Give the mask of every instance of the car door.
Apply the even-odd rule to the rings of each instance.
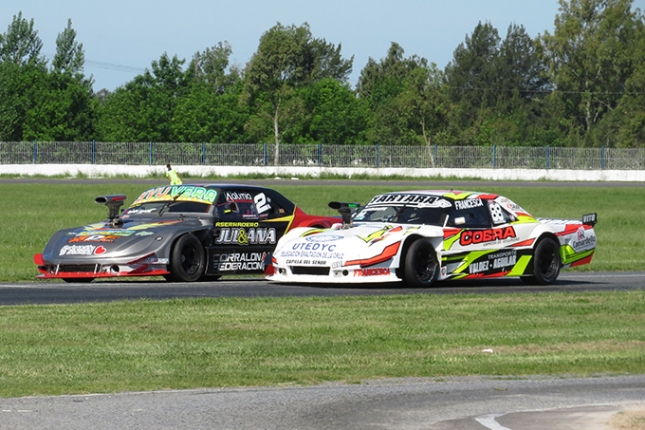
[[[517,230],[511,223],[513,219],[511,214],[502,208],[498,203],[491,199],[482,199],[478,196],[454,201],[454,207],[448,220],[448,227],[457,232],[453,240],[449,241],[450,248],[444,252],[445,257],[443,262],[447,273],[462,277],[477,277],[491,275],[510,270],[516,259],[516,252],[510,248],[507,252],[506,248],[519,239]]]
[[[284,233],[293,217],[287,212],[288,208],[283,207],[277,199],[273,197],[271,190],[253,187],[238,187],[223,189],[220,194],[215,209],[216,214],[212,240],[208,248],[209,262],[206,273],[220,275],[236,273],[263,273],[271,253],[274,249],[278,240]]]

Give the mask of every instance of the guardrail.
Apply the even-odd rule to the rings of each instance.
[[[584,170],[645,170],[645,148],[589,148],[474,146],[399,146],[365,145],[280,144],[277,166],[362,167],[389,168],[482,168],[505,169],[561,169]],[[0,164],[37,164],[162,165],[168,162],[179,165],[232,166],[275,166],[276,145],[267,143],[249,144],[179,143],[133,142],[35,142],[0,142]]]

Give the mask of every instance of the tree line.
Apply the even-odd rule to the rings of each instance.
[[[354,88],[347,82],[355,59],[342,56],[342,47],[313,36],[308,24],[286,26],[278,23],[262,35],[256,52],[244,67],[229,65],[232,48],[225,40],[194,54],[189,61],[164,53],[144,72],[113,91],[93,91],[94,80],[84,74],[84,51],[70,20],[56,40],[56,53],[50,64],[41,54],[43,44],[31,20],[18,13],[0,38],[0,141],[63,141],[256,143],[289,144],[312,143],[351,145],[486,145],[580,147],[645,147],[645,20],[642,11],[633,7],[633,0],[560,0],[559,13],[555,16],[553,34],[548,31],[532,38],[520,24],[511,24],[503,35],[488,22],[480,22],[454,51],[453,58],[442,71],[431,61],[416,55],[406,56],[403,47],[393,42],[381,60],[368,59]]]

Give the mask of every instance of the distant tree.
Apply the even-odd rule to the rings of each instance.
[[[380,105],[398,96],[403,89],[404,85],[404,80],[414,68],[418,67],[418,58],[414,57],[407,59],[404,58],[404,49],[398,44],[393,42],[388,51],[387,56],[378,62],[371,58],[362,70],[358,81],[356,90],[359,97],[367,101],[371,109],[375,109]]]
[[[466,128],[476,123],[483,113],[490,113],[497,103],[497,66],[501,39],[496,28],[488,22],[484,24],[480,22],[475,28],[471,36],[467,36],[465,42],[458,45],[453,54],[453,59],[446,67],[445,71],[448,93],[452,101],[457,104],[460,118],[457,127]]]
[[[560,0],[560,13],[556,16],[554,34],[545,33],[543,41],[550,64],[550,68],[557,91],[553,94],[553,98],[561,105],[561,110],[569,122],[560,125],[567,127],[575,145],[576,136],[580,137],[580,143],[587,146],[603,144],[614,144],[613,131],[606,129],[605,138],[593,135],[594,127],[598,125],[605,115],[616,108],[624,93],[626,82],[634,72],[633,57],[628,53],[633,52],[630,47],[637,39],[636,24],[638,19],[635,12],[631,11],[631,0]]]
[[[189,69],[193,69],[193,79],[197,82],[206,83],[216,87],[218,92],[222,93],[226,92],[228,88],[235,88],[241,77],[241,71],[235,67],[229,68],[229,60],[232,50],[228,42],[219,42],[218,44],[201,52],[195,53],[189,65]]]
[[[617,125],[616,146],[621,147],[645,147],[645,19],[642,13],[636,21],[636,30],[634,39],[630,46],[630,55],[632,59],[632,74],[625,82],[624,92],[616,108],[611,113]]]
[[[96,101],[93,96],[91,80],[86,80],[82,72],[84,65],[84,52],[81,44],[76,43],[76,33],[71,26],[71,20],[68,20],[67,26],[56,38],[57,49],[50,72],[43,75],[43,79],[39,80],[37,85],[32,85],[31,89],[33,105],[27,112],[24,125],[23,138],[28,139],[67,141],[89,140],[94,137],[94,126]]]
[[[248,108],[239,102],[240,95],[243,87],[241,72],[237,67],[229,67],[229,58],[232,53],[232,49],[227,42],[221,42],[216,45],[194,55],[188,67],[189,73],[187,92],[179,99],[172,122],[172,135],[180,142],[204,142],[221,143],[244,142],[248,140],[244,131],[244,126],[248,119]]]
[[[188,83],[190,79],[190,72],[183,72],[182,67],[186,60],[180,60],[175,56],[170,58],[165,52],[159,60],[152,62],[152,71],[148,70],[108,95],[107,99],[101,104],[97,130],[101,139],[115,141],[141,141],[172,142],[176,137],[172,135],[174,114],[179,102],[188,93]]]
[[[404,89],[396,99],[397,103],[403,112],[407,113],[409,128],[413,130],[419,141],[424,145],[429,147],[434,143],[439,143],[446,128],[447,115],[449,108],[449,102],[444,85],[444,76],[434,63],[428,64],[424,58],[418,64],[405,79]]]
[[[404,49],[396,43],[392,43],[385,58],[378,62],[371,58],[361,72],[357,86],[357,95],[369,106],[371,113],[367,133],[367,138],[369,142],[387,145],[429,145],[441,122],[442,110],[446,107],[445,98],[442,92],[443,75],[434,64],[428,64],[427,60],[414,55],[408,58],[404,58]]]
[[[83,80],[65,73],[54,73],[46,74],[33,88],[33,106],[26,114],[23,135],[24,140],[69,141],[89,141],[94,137],[95,111],[96,102],[93,97],[91,87]]]
[[[22,11],[18,15],[13,15],[13,20],[6,33],[0,35],[0,61],[5,62],[10,62],[20,66],[27,65],[42,65],[47,62],[40,54],[43,45],[42,41],[38,35],[38,31],[34,30],[34,19],[28,21],[22,17]]]
[[[306,142],[314,142],[332,145],[349,145],[366,143],[364,134],[369,113],[367,107],[364,102],[356,98],[355,93],[350,89],[349,84],[340,82],[334,79],[326,78],[312,85],[301,89],[299,95],[304,101],[304,111],[307,113],[302,136]]]
[[[506,36],[502,39],[496,29],[489,23],[479,23],[475,28],[471,36],[467,36],[465,42],[459,45],[454,53],[454,58],[446,68],[447,90],[453,105],[449,111],[449,134],[457,144],[484,145],[544,145],[545,135],[539,131],[543,126],[544,100],[551,87],[548,72],[548,67],[543,55],[542,46],[528,35],[523,26],[514,24],[509,25]]]
[[[0,65],[0,141],[22,141],[25,114],[28,107],[26,95],[29,88],[28,82],[32,79],[26,80],[24,74],[22,77],[20,66],[9,62],[2,62]]]
[[[253,131],[261,139],[269,136],[268,130],[272,130],[272,139],[276,147],[274,165],[279,163],[279,147],[282,131],[281,122],[289,122],[289,114],[301,112],[302,100],[292,100],[298,88],[314,84],[327,77],[344,83],[351,72],[353,58],[347,61],[340,56],[341,46],[329,44],[323,39],[314,39],[308,25],[284,27],[279,23],[261,36],[258,49],[246,68],[243,101],[249,104],[259,115],[248,122],[247,129]]]
[[[9,26],[6,33],[0,34],[0,140],[7,141],[23,141],[27,115],[34,107],[36,95],[47,77],[46,61],[40,54],[42,42],[33,27],[33,19],[28,21],[19,14],[13,16],[12,22]]]
[[[72,21],[68,19],[67,26],[62,33],[59,33],[56,39],[57,50],[52,62],[52,68],[55,72],[66,73],[73,76],[82,74],[84,67],[85,59],[83,45],[76,42],[76,32],[72,27]]]

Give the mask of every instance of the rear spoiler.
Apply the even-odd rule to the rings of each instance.
[[[361,207],[360,203],[336,202],[330,202],[327,207],[338,211],[341,215],[343,223],[343,228],[345,228],[352,225],[352,215]]]
[[[597,215],[596,213],[592,213],[590,214],[586,214],[582,216],[582,222],[584,225],[588,225],[594,227],[597,222]]]

